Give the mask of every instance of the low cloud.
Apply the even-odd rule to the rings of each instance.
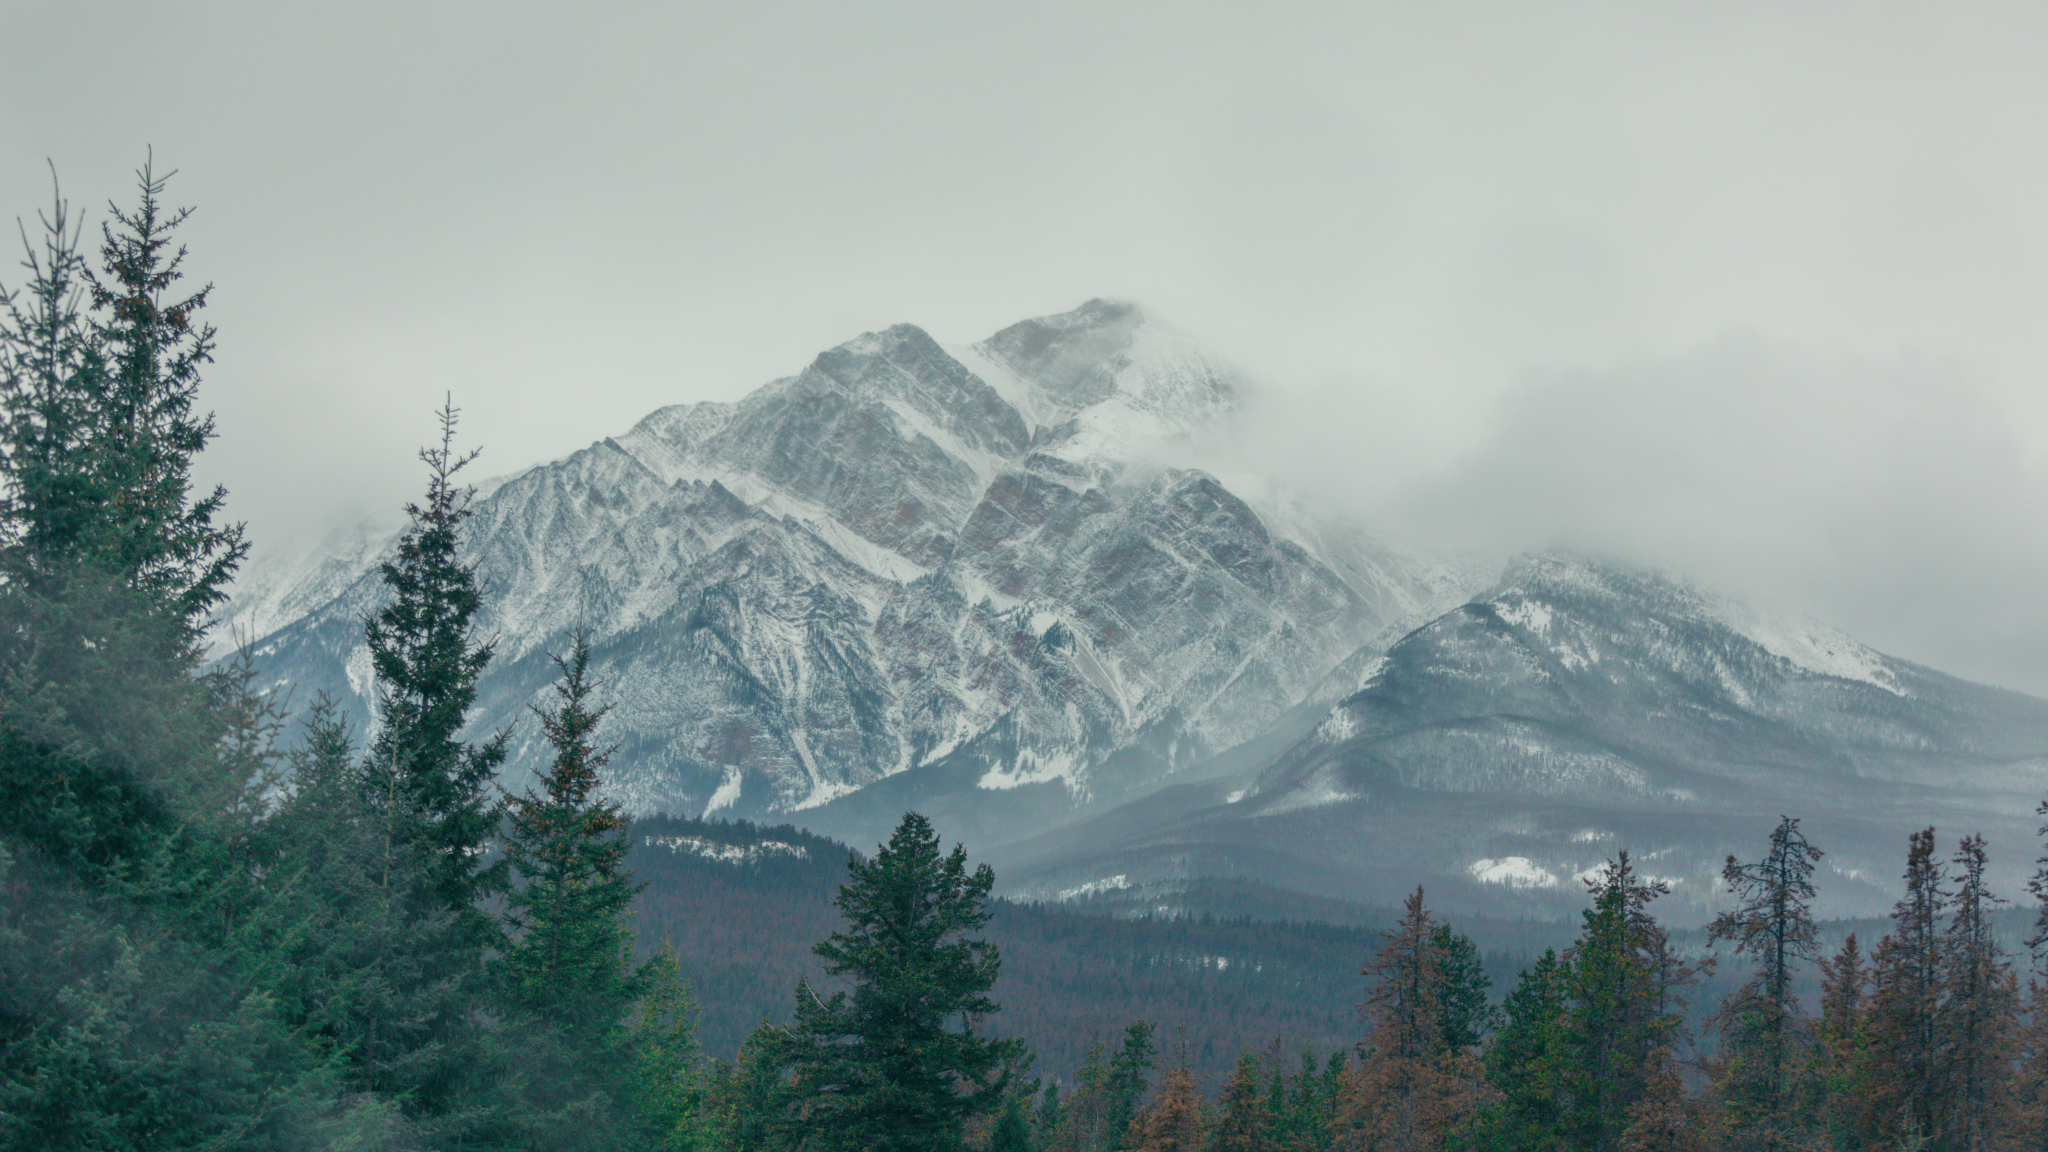
[[[1726,590],[1790,604],[1848,630],[1883,650],[1964,676],[2048,695],[2048,484],[2016,431],[2015,415],[1982,380],[1958,363],[1902,357],[1884,360],[1837,357],[1757,336],[1731,334],[1684,354],[1542,375],[1502,397],[1452,463],[1379,488],[1381,521],[1413,539],[1446,550],[1490,552],[1566,547],[1675,570]]]

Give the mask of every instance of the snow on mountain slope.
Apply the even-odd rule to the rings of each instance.
[[[1056,849],[1022,843],[1010,849],[1014,883],[1044,889],[1110,870],[1150,884],[1189,874],[1240,875],[1333,895],[1388,901],[1422,881],[1442,907],[1565,914],[1580,901],[1578,886],[1528,880],[1580,875],[1622,846],[1675,886],[1675,915],[1700,915],[1718,899],[1718,872],[1727,852],[1753,852],[1780,814],[1799,816],[1839,872],[1824,895],[1839,913],[1883,911],[1908,832],[1935,822],[1946,839],[1979,830],[1991,835],[2001,891],[2016,891],[2034,855],[2033,808],[2048,780],[2048,702],[1961,681],[1875,652],[1821,624],[1753,609],[1671,577],[1560,554],[1518,560],[1492,588],[1369,657],[1364,649],[1329,677],[1354,687],[1304,735],[1218,787],[1208,807],[1161,827],[1137,811],[1099,815],[1102,827]]]
[[[467,546],[491,592],[480,627],[499,644],[479,692],[476,731],[515,726],[513,777],[539,763],[543,751],[522,712],[554,675],[547,656],[579,622],[592,630],[596,668],[614,704],[610,733],[622,746],[607,786],[634,811],[768,813],[831,807],[881,780],[942,763],[968,792],[998,798],[1056,794],[1067,808],[1189,765],[1259,732],[1400,611],[1455,601],[1443,569],[1298,514],[1281,533],[1210,475],[1149,465],[1152,444],[1230,417],[1238,384],[1188,339],[1126,304],[1094,300],[1071,313],[1015,324],[981,343],[949,350],[909,324],[859,336],[734,403],[663,407],[621,435],[512,477],[478,500]],[[328,691],[367,721],[369,680],[359,621],[383,596],[373,565],[391,543],[363,537],[346,556],[325,556],[234,601],[230,619],[263,628],[261,671],[300,698]]]

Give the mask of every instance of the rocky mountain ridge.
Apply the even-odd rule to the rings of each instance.
[[[554,678],[549,652],[587,625],[618,751],[606,788],[636,814],[775,816],[857,845],[877,841],[913,807],[997,863],[1009,893],[1054,900],[1119,892],[1122,904],[1172,911],[1204,879],[1282,888],[1316,899],[1389,903],[1420,881],[1446,906],[1500,917],[1570,915],[1581,903],[1577,880],[1623,846],[1676,889],[1672,909],[1711,909],[1722,858],[1760,839],[1781,813],[1802,816],[1828,855],[1832,915],[1874,914],[1887,908],[1905,832],[1929,824],[1990,834],[2003,890],[2016,892],[2033,854],[2033,807],[2048,784],[2048,702],[1941,676],[1797,616],[1760,612],[1667,575],[1566,555],[1529,555],[1484,578],[1385,543],[1358,525],[1235,493],[1213,474],[1165,465],[1161,446],[1230,428],[1243,382],[1184,335],[1127,304],[1099,301],[951,346],[908,324],[857,337],[738,401],[663,407],[620,435],[498,481],[479,495],[467,545],[491,591],[482,627],[500,646],[480,689],[475,731],[516,725],[510,786],[543,755],[524,710]],[[368,723],[370,676],[359,621],[383,596],[374,566],[392,538],[357,532],[301,564],[247,580],[233,609],[269,683],[299,696],[328,691]]]
[[[858,337],[737,402],[663,407],[623,434],[506,479],[478,498],[468,546],[492,594],[481,626],[500,646],[479,691],[478,732],[516,722],[554,674],[547,656],[580,623],[592,630],[594,664],[613,701],[612,734],[622,745],[608,788],[633,811],[762,816],[809,809],[923,765],[971,763],[977,790],[1049,786],[1070,809],[1169,775],[1254,736],[1392,620],[1451,604],[1464,589],[1460,573],[1333,522],[1292,540],[1209,474],[1151,464],[1152,447],[1229,417],[1240,383],[1184,336],[1126,304],[1094,300],[1071,313],[1022,322],[972,346],[944,346],[909,324]],[[229,611],[229,627],[260,633],[253,646],[265,680],[300,697],[327,691],[367,723],[371,683],[359,622],[383,594],[373,566],[391,543],[362,534],[297,570],[259,574]],[[540,756],[530,726],[515,729],[514,778]]]

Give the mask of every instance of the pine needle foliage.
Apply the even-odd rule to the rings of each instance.
[[[1986,885],[1987,849],[1982,835],[1965,836],[1951,862],[1955,866],[1953,910],[1944,940],[1943,1043],[1947,1053],[1948,1081],[1941,1136],[1946,1147],[1974,1150],[1998,1146],[2009,1114],[2018,994],[2016,975],[1994,937],[1988,914],[2002,901]]]
[[[1454,1133],[1469,1122],[1483,1100],[1479,1065],[1464,1048],[1450,1042],[1469,1024],[1448,1022],[1451,982],[1446,941],[1419,888],[1405,900],[1403,914],[1361,971],[1374,982],[1368,999],[1361,1009],[1370,1029],[1358,1064],[1347,1078],[1337,1120],[1335,1145],[1339,1152],[1364,1152],[1381,1149],[1420,1152],[1444,1148]]]
[[[1732,941],[1736,957],[1749,957],[1755,972],[1717,1015],[1724,1038],[1725,1071],[1720,1084],[1738,1147],[1776,1149],[1791,1143],[1797,1123],[1793,1108],[1798,1075],[1803,1066],[1810,1025],[1801,1015],[1795,991],[1796,963],[1818,963],[1817,929],[1811,910],[1816,894],[1811,877],[1822,852],[1807,841],[1794,818],[1781,816],[1763,860],[1748,865],[1729,855],[1721,876],[1738,904],[1709,924],[1709,941]]]
[[[1874,955],[1874,983],[1868,1024],[1872,1077],[1865,1100],[1865,1129],[1881,1140],[1896,1141],[1909,1131],[1928,1136],[1939,1129],[1943,1082],[1948,1071],[1941,1016],[1945,950],[1941,923],[1951,901],[1935,854],[1935,830],[1931,827],[1910,834],[1903,897],[1894,908],[1892,930],[1879,942]]]
[[[453,448],[459,411],[449,401],[438,414],[440,442],[418,453],[429,473],[425,501],[405,506],[411,524],[399,540],[395,557],[379,569],[392,598],[364,622],[376,684],[378,728],[368,754],[386,797],[387,817],[393,838],[422,848],[433,863],[432,896],[468,926],[478,947],[494,941],[491,920],[475,907],[478,899],[504,887],[505,861],[482,862],[499,819],[491,782],[506,756],[507,732],[474,746],[460,739],[476,695],[476,681],[492,657],[494,644],[476,635],[474,619],[482,604],[482,589],[473,565],[460,556],[460,535],[473,513],[474,490],[457,482],[457,475],[478,456],[477,450],[459,454]]]
[[[616,749],[593,743],[594,733],[610,706],[594,706],[588,634],[575,633],[568,655],[554,657],[562,678],[553,686],[554,706],[531,709],[555,754],[535,789],[506,800],[503,848],[518,881],[505,897],[507,924],[513,937],[498,962],[508,998],[544,1025],[600,1037],[617,1027],[635,994],[626,963],[633,939],[627,920],[633,895],[640,889],[624,868],[627,823],[618,805],[598,799],[599,773]]]
[[[854,985],[823,999],[805,979],[797,988],[795,1021],[777,1034],[779,1052],[809,1110],[803,1121],[815,1148],[891,1152],[959,1148],[964,1121],[997,1108],[1010,1086],[1009,1063],[1022,1054],[1022,1042],[979,1035],[984,1020],[1000,1008],[988,993],[1001,967],[996,946],[972,935],[986,925],[994,874],[985,864],[969,873],[963,847],[942,855],[938,834],[923,816],[909,812],[872,860],[850,859],[848,879],[834,900],[847,925],[813,948],[830,974]]]

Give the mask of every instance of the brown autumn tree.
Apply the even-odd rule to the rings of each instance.
[[[1130,1143],[1139,1152],[1201,1152],[1205,1134],[1204,1102],[1191,1071],[1183,1065],[1168,1071],[1153,1102],[1139,1113],[1132,1126]]]
[[[1945,944],[1941,921],[1950,901],[1934,856],[1935,830],[1931,827],[1910,835],[1903,897],[1894,908],[1893,929],[1877,945],[1868,1027],[1870,1061],[1860,1128],[1873,1139],[1890,1145],[1911,1134],[1930,1135],[1938,1130],[1948,1070],[1941,1017],[1945,970]]]
[[[1222,1091],[1214,1130],[1208,1145],[1209,1152],[1274,1152],[1276,1144],[1270,1100],[1261,1097],[1260,1069],[1258,1059],[1248,1052],[1242,1055]]]
[[[2006,1135],[2016,1148],[2048,1148],[2048,985],[2038,975],[2028,980],[2024,1008],[2016,1022],[2014,1038],[2016,1073],[2013,1079],[2010,1103],[2011,1108]]]
[[[1372,993],[1362,1009],[1371,1030],[1359,1064],[1347,1075],[1338,1108],[1335,1145],[1338,1152],[1436,1152],[1482,1102],[1483,1082],[1473,1057],[1448,1045],[1443,1021],[1445,977],[1435,918],[1426,910],[1422,888],[1406,900],[1402,917],[1385,936],[1385,945],[1362,969],[1373,981]]]
[[[1820,962],[1821,1000],[1802,1103],[1806,1113],[1808,1135],[1823,1148],[1852,1148],[1876,1136],[1869,1128],[1866,1105],[1870,1072],[1868,1032],[1870,974],[1856,935],[1851,932],[1835,955]]]
[[[1703,1152],[1707,1149],[1719,1149],[1730,1146],[1719,1132],[1709,1134],[1702,1131],[1702,1120],[1689,1105],[1677,1061],[1668,1045],[1661,1045],[1652,1050],[1646,1065],[1643,1094],[1627,1109],[1628,1125],[1621,1134],[1619,1152]]]

